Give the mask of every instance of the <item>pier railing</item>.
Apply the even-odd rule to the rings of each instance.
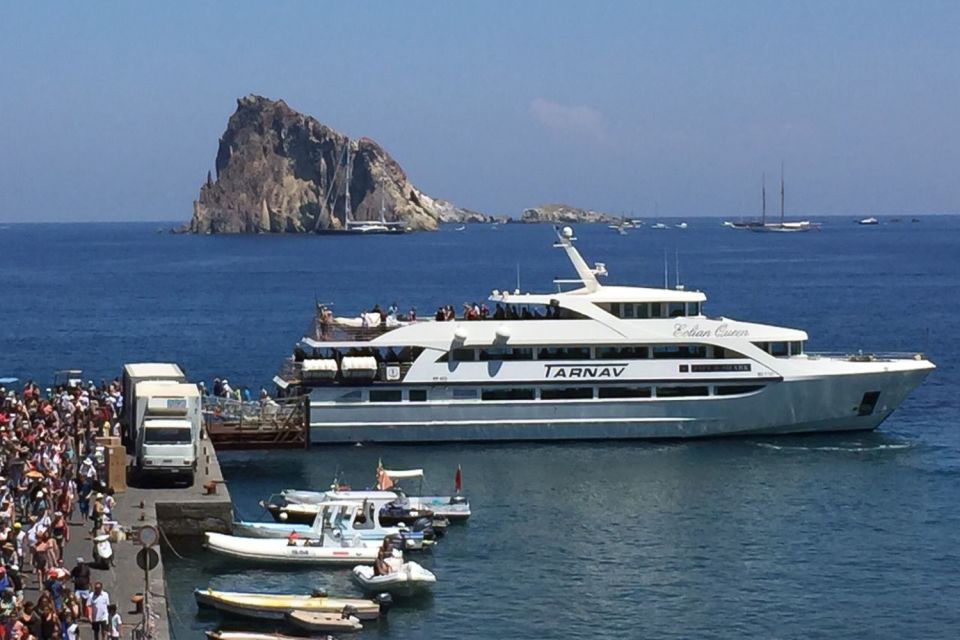
[[[298,448],[309,447],[309,425],[307,415],[308,400],[305,396],[268,400],[263,402],[247,401],[211,396],[203,398],[203,414],[209,437],[217,449]]]

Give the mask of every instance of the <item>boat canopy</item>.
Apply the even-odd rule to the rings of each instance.
[[[383,469],[383,473],[392,479],[396,480],[414,478],[423,478],[424,474],[423,469],[399,470],[391,470]]]

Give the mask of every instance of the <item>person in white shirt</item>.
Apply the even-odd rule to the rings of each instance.
[[[121,632],[122,620],[120,614],[118,613],[116,604],[110,604],[108,608],[109,614],[109,640],[121,640]]]
[[[110,618],[109,609],[110,601],[109,594],[103,590],[102,582],[97,582],[94,586],[94,590],[88,595],[87,604],[91,610],[91,620],[94,640],[107,639],[107,626]]]

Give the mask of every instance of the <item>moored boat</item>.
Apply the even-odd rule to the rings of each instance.
[[[287,540],[243,537],[207,532],[205,546],[212,551],[227,556],[244,560],[284,564],[342,565],[347,564],[372,564],[376,559],[378,551],[376,546],[367,546],[359,539],[350,541],[304,538],[296,539],[292,544]]]
[[[214,631],[207,631],[206,635],[209,640],[304,640],[302,636],[293,636],[285,634],[242,631],[225,631],[218,630]],[[325,638],[315,637],[311,640],[332,640],[332,637],[328,636]]]
[[[386,536],[396,537],[404,549],[415,550],[431,546],[436,542],[438,535],[429,518],[418,518],[410,527],[402,523],[397,526],[385,526],[381,520],[381,513],[386,501],[381,499],[366,499],[362,500],[332,500],[311,505],[293,505],[296,520],[292,523],[289,515],[285,520],[282,516],[290,512],[283,512],[277,523],[240,521],[234,523],[234,534],[245,537],[258,538],[286,538],[294,534],[319,539],[325,536],[343,540],[359,539],[363,543],[370,545],[379,545]],[[312,517],[312,524],[301,524],[297,522],[301,518]],[[268,509],[277,508],[274,504],[266,505]]]
[[[353,568],[352,575],[354,581],[367,593],[388,593],[394,596],[412,596],[430,590],[436,582],[436,575],[415,562],[409,561],[401,564],[389,573],[381,575],[375,575],[374,567],[359,565]]]
[[[385,605],[371,599],[330,597],[324,594],[269,594],[222,591],[209,589],[195,589],[194,594],[198,606],[211,608],[230,614],[261,619],[283,619],[286,613],[297,610],[318,613],[340,613],[348,606],[359,619],[376,619],[382,612]]]
[[[288,623],[301,630],[311,632],[352,632],[362,630],[362,625],[357,618],[344,612],[340,615],[324,613],[316,613],[304,611],[292,611],[285,616]]]

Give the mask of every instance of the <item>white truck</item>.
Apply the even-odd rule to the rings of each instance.
[[[176,363],[134,363],[124,365],[122,376],[122,394],[123,402],[120,419],[122,429],[123,441],[130,453],[135,453],[138,440],[136,418],[138,410],[135,392],[135,387],[138,383],[148,381],[163,381],[186,382],[186,377],[183,371]]]
[[[199,389],[195,384],[171,381],[147,381],[136,383],[134,391],[136,410],[134,421],[136,437],[134,450],[136,471],[142,476],[148,475],[152,476],[161,475],[186,480],[192,485],[195,477],[202,426],[201,399]]]

